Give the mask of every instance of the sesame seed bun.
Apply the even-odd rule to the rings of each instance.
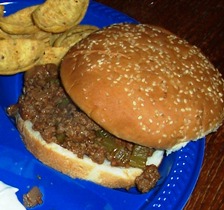
[[[198,139],[217,129],[222,123],[224,116],[224,82],[221,75],[200,51],[197,47],[191,45],[168,31],[158,27],[141,24],[116,24],[95,32],[70,49],[61,64],[61,78],[66,91],[78,106],[102,127],[119,138],[139,144],[160,149],[169,149],[188,141]]]

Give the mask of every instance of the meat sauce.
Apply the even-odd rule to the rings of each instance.
[[[9,115],[15,116],[18,111],[23,120],[30,120],[33,124],[33,129],[39,131],[47,143],[54,142],[76,154],[80,158],[86,155],[98,164],[102,164],[105,160],[109,160],[112,166],[133,167],[138,167],[146,170],[150,172],[154,178],[150,178],[143,172],[136,183],[139,190],[145,192],[154,186],[159,178],[158,168],[154,166],[145,166],[146,161],[148,156],[151,156],[154,151],[154,149],[134,144],[117,138],[108,133],[92,120],[73,103],[66,93],[61,84],[58,68],[53,64],[49,64],[44,66],[37,66],[26,72],[24,79],[24,92],[17,104],[8,108]]]

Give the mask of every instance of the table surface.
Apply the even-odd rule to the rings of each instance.
[[[174,0],[95,0],[98,2],[102,3],[126,14],[142,23],[145,23],[162,26],[199,47],[202,51],[219,70],[224,78],[224,0]],[[224,209],[224,159],[224,126],[223,124],[216,133],[211,134],[206,137],[206,144],[204,161],[198,181],[195,188],[184,209],[185,210],[213,210]]]

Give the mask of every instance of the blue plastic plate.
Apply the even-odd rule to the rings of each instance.
[[[88,210],[103,209],[107,210],[118,209],[126,209],[130,210],[139,209],[171,209],[178,210],[183,208],[192,192],[199,175],[203,159],[205,139],[190,143],[184,148],[177,152],[165,157],[159,169],[162,177],[155,188],[146,194],[140,194],[134,187],[128,191],[124,189],[110,189],[85,181],[77,179],[72,179],[44,165],[40,162],[31,154],[26,149],[15,126],[7,116],[5,108],[17,101],[22,89],[23,77],[23,73],[11,76],[0,76],[0,180],[19,189],[17,196],[22,203],[22,195],[28,192],[31,187],[38,185],[43,194],[43,204],[33,209],[53,210],[88,209]],[[91,1],[89,8],[85,17],[83,23],[96,25],[101,27],[120,22],[137,22],[125,15],[112,9],[98,3]],[[12,0],[4,1],[0,0],[0,4],[4,4],[6,13],[8,15],[22,8],[32,5],[42,3],[44,0]]]

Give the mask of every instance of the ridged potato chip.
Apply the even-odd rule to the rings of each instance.
[[[85,14],[90,0],[47,0],[45,3],[25,8],[11,15],[4,17],[4,6],[0,5],[0,75],[8,75],[29,70],[31,68],[36,65],[41,65],[51,63],[59,65],[62,59],[71,46],[94,31],[98,29],[97,27],[88,25],[76,25],[81,21]]]
[[[39,6],[37,5],[29,7],[28,7],[21,10],[11,15],[5,17],[2,15],[1,14],[0,21],[0,28],[4,31],[10,34],[28,34],[37,32],[39,29],[34,23],[32,19],[32,14],[34,10]],[[0,11],[1,13],[1,8]]]
[[[1,22],[0,20],[0,28],[6,32],[10,34],[19,35],[27,34],[31,34],[37,32],[39,30],[38,27],[34,26],[25,26],[25,27],[21,25],[7,24],[9,23]]]
[[[23,71],[27,70],[33,66],[39,61],[41,57],[43,57],[45,47],[43,42],[39,40],[25,39],[3,39],[5,40],[0,40],[0,74],[6,74],[4,75],[14,74]]]
[[[47,47],[46,49],[45,47],[44,55],[40,60],[38,63],[39,65],[50,64],[48,63],[53,63],[57,65],[59,65],[62,59],[67,52],[68,52],[69,48],[65,47]]]
[[[57,38],[60,35],[58,34],[54,34],[43,31],[37,31],[36,33],[26,34],[17,34],[19,35],[13,34],[9,34],[5,32],[0,29],[0,40],[3,39],[34,39],[40,40],[44,42],[45,46],[52,46],[54,42]]]
[[[99,29],[98,27],[91,25],[77,25],[61,34],[55,41],[53,46],[58,47],[70,47],[72,46],[81,40],[86,37],[90,34]]]
[[[33,39],[42,40],[44,42],[45,46],[52,46],[52,42],[54,42],[51,40],[55,40],[58,35],[50,33],[45,31],[40,30],[35,33],[29,35],[28,38]]]
[[[36,25],[43,30],[54,33],[58,33],[63,32],[78,24],[83,18],[86,12],[87,8],[89,4],[89,0],[47,0],[47,1],[40,5],[33,13],[33,19]]]
[[[10,37],[9,34],[8,34],[2,30],[1,29],[0,27],[0,40],[3,39],[9,38]]]

